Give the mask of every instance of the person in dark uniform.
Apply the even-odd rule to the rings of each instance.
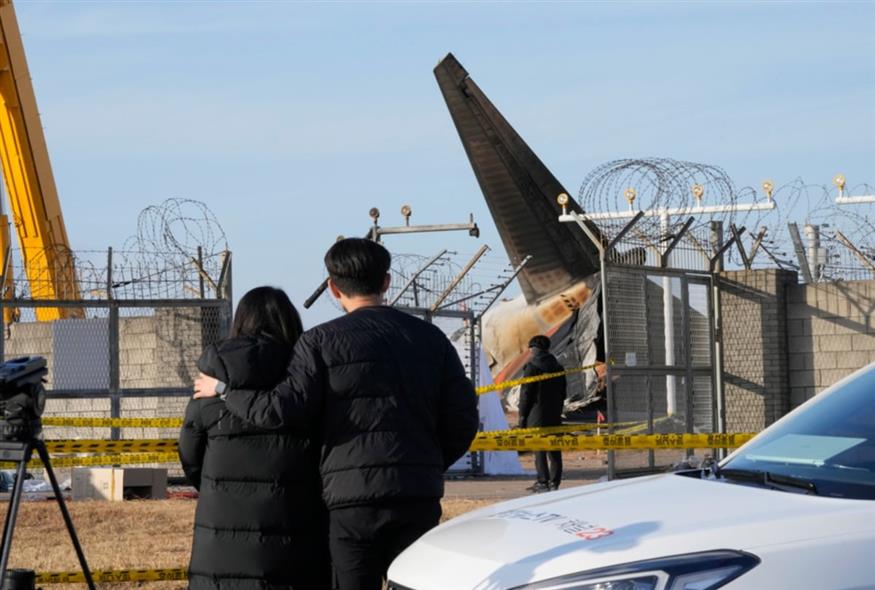
[[[187,408],[179,440],[180,460],[189,482],[199,490],[189,571],[190,590],[329,590],[331,575],[327,536],[327,512],[321,498],[316,433],[309,428],[266,430],[250,424],[230,413],[221,398],[192,399]],[[303,332],[300,317],[283,290],[261,286],[246,293],[238,303],[230,338],[206,347],[198,363],[199,370],[235,387],[270,388],[284,378],[294,344]]]
[[[347,313],[306,332],[297,343],[285,379],[274,388],[243,386],[202,375],[195,381],[195,397],[223,396],[228,410],[248,422],[270,429],[315,426],[320,430],[320,464],[324,499],[329,511],[329,545],[338,590],[380,590],[389,565],[398,554],[440,521],[445,471],[467,451],[479,427],[478,399],[454,347],[438,327],[383,303],[389,284],[390,254],[382,245],[366,239],[348,238],[336,242],[324,256],[329,277],[328,288]]]
[[[557,426],[561,424],[566,392],[566,380],[564,376],[521,385],[519,407],[519,428]],[[529,489],[535,493],[559,489],[562,475],[562,453],[558,451],[538,451],[534,453],[537,473],[537,482]],[[547,336],[539,335],[532,338],[528,343],[532,353],[531,359],[524,369],[524,378],[564,371],[563,367],[549,350],[551,343]]]

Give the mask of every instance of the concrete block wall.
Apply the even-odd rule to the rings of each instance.
[[[121,389],[138,388],[189,388],[197,372],[196,363],[205,345],[219,339],[218,311],[214,308],[159,308],[150,315],[121,317],[119,321],[119,339],[120,385]],[[27,355],[39,355],[47,358],[49,371],[47,388],[52,388],[53,350],[52,324],[48,322],[13,323],[4,341],[6,358]],[[121,417],[183,417],[188,397],[159,397],[137,398],[122,398]],[[110,399],[48,399],[44,416],[87,417],[111,417]],[[110,428],[74,428],[46,427],[46,438],[110,438]],[[178,429],[121,429],[121,438],[177,437]]]
[[[875,281],[856,281],[791,286],[788,290],[787,317],[791,407],[796,407],[841,379],[875,360],[875,326],[872,321],[875,310]]]
[[[155,387],[157,382],[158,368],[156,353],[158,346],[158,338],[156,324],[157,316],[143,316],[139,317],[122,317],[119,321],[119,340],[120,372],[119,379],[121,388],[140,388]]]
[[[45,357],[49,371],[47,378],[50,388],[53,371],[53,339],[52,324],[48,322],[30,322],[26,323],[12,323],[5,335],[4,351],[6,360],[22,356],[36,355]]]
[[[216,308],[160,308],[155,310],[155,328],[156,344],[154,365],[157,371],[153,378],[154,387],[189,387],[198,373],[196,365],[205,344],[217,340],[219,336],[218,317]]]
[[[795,274],[777,270],[725,271],[720,278],[723,318],[724,366],[727,429],[731,431],[759,430],[843,378],[875,360],[875,281],[799,284]]]
[[[795,273],[773,269],[722,272],[718,279],[721,294],[725,411],[726,429],[731,432],[748,432],[761,430],[785,414],[790,408],[790,397],[786,306],[788,287],[797,281]]]

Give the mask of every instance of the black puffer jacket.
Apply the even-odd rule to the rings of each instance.
[[[521,386],[519,413],[521,427],[555,426],[560,425],[566,394],[566,378],[562,376],[538,382],[525,384]],[[544,374],[564,371],[564,368],[550,352],[536,348],[532,348],[532,358],[526,366],[524,372],[524,377],[536,376]]]
[[[179,441],[180,458],[187,477],[200,493],[195,519],[195,527],[190,567],[189,587],[195,589],[270,589],[319,590],[329,587],[330,568],[326,544],[326,512],[320,497],[317,447],[311,442],[312,432],[305,427],[291,431],[261,430],[230,414],[218,398],[193,400],[189,403]],[[291,352],[290,347],[265,337],[230,339],[206,348],[198,364],[200,370],[235,387],[271,387],[283,378]]]
[[[269,428],[295,428],[317,423],[322,425],[321,469],[325,501],[329,508],[400,501],[439,499],[443,494],[443,472],[466,452],[479,426],[476,394],[452,345],[437,327],[397,310],[383,306],[362,308],[312,329],[301,337],[291,360],[288,377],[272,391],[261,392],[230,387],[225,401],[230,410],[250,422]]]

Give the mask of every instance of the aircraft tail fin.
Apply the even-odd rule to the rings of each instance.
[[[533,257],[518,277],[526,300],[531,303],[544,299],[598,271],[598,255],[595,247],[578,227],[557,222],[561,210],[555,199],[558,195],[567,191],[489,100],[454,56],[449,53],[434,70],[437,81],[508,254],[513,262],[520,262],[527,254]],[[572,211],[582,211],[572,197],[567,208]],[[589,225],[597,236],[599,230],[593,225]]]

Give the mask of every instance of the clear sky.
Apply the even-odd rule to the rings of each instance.
[[[17,1],[16,7],[73,249],[118,247],[134,232],[138,211],[172,196],[206,201],[222,222],[235,255],[235,292],[266,283],[284,287],[299,304],[322,278],[322,255],[338,234],[359,235],[367,231],[369,207],[380,206],[387,224],[401,221],[399,206],[410,203],[417,223],[461,222],[472,212],[483,229],[481,241],[460,235],[387,238],[391,250],[432,254],[443,246],[471,253],[484,241],[500,251],[501,244],[431,72],[438,60],[451,51],[573,195],[588,171],[607,160],[630,157],[662,156],[720,165],[743,187],[771,178],[779,185],[801,176],[808,182],[827,183],[839,171],[853,183],[875,181],[875,2],[774,3],[758,2],[660,3],[382,3]],[[337,311],[326,303],[303,315],[307,326],[330,317]]]

